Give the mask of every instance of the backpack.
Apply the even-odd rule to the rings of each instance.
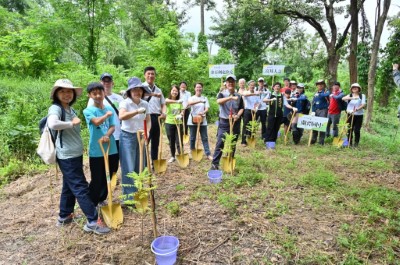
[[[48,116],[44,116],[39,122],[39,131],[41,136],[44,132],[46,128],[48,128],[52,141],[55,147],[55,143],[58,136],[58,130],[53,130],[49,129],[47,125],[47,120]],[[57,104],[52,104],[61,108],[61,121],[65,121],[65,110],[61,105]],[[62,130],[60,133],[60,145],[62,149]]]
[[[310,113],[311,107],[311,103],[307,98],[303,104],[303,112],[301,113],[308,115]]]
[[[348,102],[345,101],[341,99],[339,99],[338,102],[339,108],[340,106],[340,111],[345,111],[347,110]]]

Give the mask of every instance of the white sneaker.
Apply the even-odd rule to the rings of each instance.
[[[175,157],[171,157],[168,161],[168,163],[171,163],[175,161],[176,160]]]

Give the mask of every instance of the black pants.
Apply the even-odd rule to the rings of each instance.
[[[349,140],[349,144],[352,145],[354,138],[354,142],[357,146],[360,140],[360,132],[362,125],[363,119],[363,115],[354,115],[354,117],[353,122],[351,115],[347,115],[348,128],[348,132],[347,136]],[[352,122],[352,127],[351,125]]]
[[[267,120],[267,111],[266,109],[264,110],[258,110],[256,115],[256,119],[260,118],[261,128],[261,136],[264,141],[266,141],[266,134],[267,128],[266,124]]]
[[[181,149],[180,147],[181,143],[179,143],[178,131],[176,125],[174,124],[165,124],[166,132],[169,143],[171,154],[172,157],[175,157],[176,152],[176,148],[178,150],[178,154],[181,154]],[[181,123],[180,126],[180,135],[181,141],[183,141],[182,136],[183,138],[183,127]]]
[[[318,136],[319,133],[319,144],[324,145],[325,134],[327,133],[321,131],[317,131],[313,130],[312,133],[312,137],[311,144],[312,144],[316,143]],[[328,115],[328,109],[316,109],[315,112],[315,116],[318,117],[327,117]]]
[[[108,193],[107,188],[107,179],[105,167],[104,158],[102,157],[89,157],[89,163],[91,174],[91,181],[89,185],[89,194],[92,201],[95,206],[100,202],[104,201],[107,197]],[[110,179],[113,174],[117,172],[118,168],[119,154],[113,154],[108,157],[109,161]]]
[[[274,115],[269,115],[268,118],[268,125],[266,131],[266,138],[265,142],[276,142],[278,132],[282,122],[282,116],[279,116],[275,117]]]
[[[188,127],[188,120],[190,113],[190,108],[186,109],[185,108],[184,116],[185,126],[184,130],[185,129],[186,134],[189,134]]]
[[[304,130],[303,128],[299,128],[297,127],[297,123],[293,123],[291,126],[291,127],[293,138],[294,143],[297,144],[300,142],[301,138],[303,135]]]
[[[249,109],[245,109],[243,113],[243,118],[242,135],[242,139],[241,143],[243,144],[247,144],[246,136],[250,136],[251,132],[250,131],[247,127],[249,123],[252,119],[252,111]]]
[[[221,158],[223,152],[222,151],[224,147],[224,143],[223,139],[225,139],[225,133],[230,133],[230,131],[229,120],[225,119],[219,119],[219,122],[217,136],[217,141],[214,152],[212,164],[215,165],[219,165],[219,162]],[[233,134],[237,137],[235,137],[234,141],[237,141],[238,138],[240,133],[240,120],[241,122],[240,118],[234,125],[233,130]],[[233,148],[232,158],[233,157],[235,153],[236,145]]]
[[[160,135],[160,129],[158,121],[159,114],[150,114],[151,120],[151,128],[149,134],[149,138],[151,145],[151,150],[150,152],[152,161],[153,160],[157,160],[158,158],[159,139]]]

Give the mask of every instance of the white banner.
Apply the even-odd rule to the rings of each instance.
[[[209,65],[209,77],[212,78],[219,78],[224,77],[230,74],[234,74],[234,70],[235,66],[234,64],[223,64],[221,65]]]
[[[280,75],[284,74],[284,71],[285,65],[263,65],[263,69],[262,74],[268,76]]]
[[[301,114],[300,113],[297,125],[298,128],[302,128],[311,130],[322,131],[322,132],[326,131],[328,120],[328,118],[322,117],[318,117],[309,115],[305,115]]]

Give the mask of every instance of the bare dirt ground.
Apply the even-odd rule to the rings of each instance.
[[[206,174],[211,162],[203,160],[199,163],[192,161],[187,169],[180,169],[177,164],[169,165],[167,173],[158,177],[156,194],[158,229],[161,235],[175,235],[180,241],[177,264],[295,264],[298,257],[288,257],[279,253],[290,246],[278,244],[276,238],[288,243],[296,245],[298,256],[311,256],[315,249],[329,256],[337,256],[339,261],[342,254],[336,241],[341,222],[351,223],[355,216],[339,214],[332,210],[321,207],[314,209],[303,200],[303,190],[300,186],[279,187],[280,176],[265,180],[255,187],[241,187],[235,192],[242,195],[236,202],[236,212],[232,213],[216,201],[213,195],[216,191],[215,185],[209,184]],[[32,176],[24,176],[6,186],[1,192],[0,207],[1,211],[0,232],[0,264],[154,264],[154,256],[151,252],[152,230],[151,218],[147,216],[144,220],[143,242],[141,228],[141,215],[124,208],[124,223],[121,229],[112,231],[109,235],[101,236],[85,233],[82,229],[84,220],[59,228],[55,226],[58,210],[59,194],[61,190],[60,175],[56,180],[53,168],[46,173]],[[279,208],[274,199],[282,194],[288,195],[284,212],[273,219],[265,218],[268,208]],[[371,173],[370,180],[377,183],[386,182],[387,186],[399,189],[399,179],[396,172],[389,176],[375,176]],[[172,201],[179,203],[179,216],[172,216],[165,207]],[[210,145],[213,149],[215,141],[215,129],[210,134]],[[165,158],[170,151],[165,144]],[[85,168],[86,176],[90,176],[86,163]],[[349,176],[355,178],[360,176]]]

